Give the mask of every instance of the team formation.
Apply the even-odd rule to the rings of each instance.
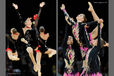
[[[62,4],[60,8],[63,12],[65,17],[65,21],[67,22],[70,27],[67,26],[65,32],[66,30],[65,34],[66,32],[64,40],[62,47],[65,48],[62,50],[65,50],[64,57],[65,64],[65,68],[63,76],[73,76],[71,75],[76,76],[102,76],[102,73],[100,71],[100,60],[98,55],[101,49],[101,48],[106,47],[108,47],[108,43],[106,41],[105,42],[101,36],[103,25],[104,27],[103,20],[104,19],[100,19],[97,15],[91,3],[89,1],[88,3],[89,6],[88,11],[92,14],[94,21],[88,22],[87,23],[87,19],[85,15],[85,14],[82,13],[77,15],[76,17],[76,21],[74,21],[74,19],[70,17],[70,16],[67,12],[64,4]],[[77,56],[78,56],[76,52],[76,51],[80,50],[82,58],[82,63],[80,62],[82,64],[76,63],[78,62],[77,60]],[[72,28],[72,30],[71,30],[75,40],[77,41],[74,42],[73,43],[73,38],[69,33],[68,35],[69,30],[67,29]],[[90,29],[92,29],[92,31],[87,31]],[[79,49],[76,49],[76,47],[79,47]],[[82,65],[79,67],[77,66]],[[76,43],[77,42],[77,45]]]
[[[30,17],[27,13],[25,18],[24,19],[22,11],[28,11],[26,10],[22,10],[21,11],[22,5],[24,9],[24,3],[22,3],[20,7],[18,3],[19,2],[12,2],[8,5],[12,7],[14,15],[7,12],[7,16],[12,17],[12,18],[8,18],[6,28],[7,32],[6,33],[6,57],[7,55],[6,62],[7,62],[6,67],[6,72],[7,76],[58,76],[107,76],[102,71],[102,62],[101,62],[103,58],[100,57],[102,56],[101,52],[105,52],[104,48],[108,48],[109,44],[107,40],[106,41],[102,35],[103,31],[102,31],[106,24],[105,25],[104,19],[99,17],[95,10],[92,2],[88,2],[88,8],[84,7],[83,8],[89,11],[87,12],[92,16],[93,21],[87,20],[90,17],[83,13],[78,14],[74,15],[77,16],[74,18],[70,16],[71,11],[73,14],[73,11],[71,10],[72,6],[68,8],[67,5],[69,4],[60,3],[58,8],[59,10],[58,14],[61,15],[61,19],[64,19],[57,26],[59,27],[58,29],[60,33],[56,33],[55,29],[56,29],[56,17],[55,17],[51,17],[53,13],[51,12],[56,10],[56,7],[49,5],[50,3],[54,4],[52,2],[48,3],[48,1],[42,2],[40,1],[32,2],[36,4],[38,11],[34,10],[37,12],[37,14],[29,13],[35,11],[33,10],[29,10],[30,12],[27,12],[31,15]],[[11,24],[16,26],[10,26],[10,22],[11,20],[14,16],[18,21],[16,22],[14,21],[15,24]],[[28,5],[27,7],[31,9],[30,7],[36,6],[32,5]],[[65,29],[61,32],[60,28]],[[59,44],[59,48],[55,46]],[[8,9],[9,12],[12,9]],[[47,31],[51,31],[48,34]],[[55,16],[56,16],[57,13],[55,12]],[[45,15],[50,15],[46,17]],[[56,42],[56,38],[58,39]],[[55,25],[52,24],[55,23]],[[64,24],[66,25],[61,25]],[[13,71],[10,70],[12,69]]]
[[[45,2],[41,2],[39,5],[39,9],[38,14],[35,14],[32,19],[32,17],[28,17],[24,22],[23,19],[18,9],[18,5],[14,3],[12,3],[12,5],[17,13],[19,17],[20,23],[20,24],[17,29],[15,28],[11,28],[10,32],[11,33],[6,35],[7,39],[7,50],[6,48],[8,58],[13,61],[17,61],[21,60],[22,61],[23,59],[29,64],[31,61],[33,65],[34,66],[29,68],[33,68],[33,70],[36,72],[38,72],[38,76],[41,76],[41,56],[42,58],[43,54],[47,54],[49,58],[54,57],[52,56],[56,54],[56,50],[49,48],[46,46],[46,43],[50,35],[48,34],[50,33],[45,33],[45,29],[44,26],[40,26],[38,30],[37,26],[38,28],[38,24],[41,12],[45,4]],[[32,20],[33,18],[33,22]],[[29,65],[27,66],[29,67]],[[31,75],[30,73],[29,75]]]

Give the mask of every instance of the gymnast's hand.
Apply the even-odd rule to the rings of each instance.
[[[60,8],[62,10],[66,9],[65,8],[65,5],[63,3]]]
[[[98,22],[99,24],[104,22],[103,19],[99,19]]]
[[[65,20],[67,21],[68,20],[68,16],[65,16]],[[72,21],[74,21],[74,19],[72,18],[69,19]]]
[[[14,3],[12,3],[12,6],[17,10],[18,9],[18,5]]]
[[[21,59],[15,56],[11,56],[9,59],[13,61],[19,61]]]
[[[21,38],[21,42],[26,43],[24,44],[28,44],[28,41],[23,38]]]
[[[45,2],[41,2],[40,5],[40,7],[43,7],[45,4]]]
[[[68,20],[68,16],[65,16],[65,20],[67,21]]]
[[[64,59],[65,63],[65,67],[68,67],[68,63],[66,59]]]
[[[19,61],[21,59],[19,58],[14,56],[12,59],[12,61]]]

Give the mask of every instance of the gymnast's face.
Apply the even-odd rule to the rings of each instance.
[[[32,23],[31,19],[33,18],[27,18],[25,22],[25,24],[27,27],[31,27],[32,25]]]
[[[84,22],[84,16],[86,15],[82,14],[78,14],[80,15],[77,15],[76,20],[80,22]]]
[[[67,44],[69,45],[73,44],[73,40],[72,36],[68,36]]]

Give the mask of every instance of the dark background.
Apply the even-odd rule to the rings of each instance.
[[[56,27],[55,29],[56,25],[56,11],[55,7],[56,8],[55,4],[56,4],[55,0],[6,0],[6,33],[10,34],[8,33],[10,33],[10,29],[14,27],[18,29],[19,24],[20,26],[19,21],[19,16],[18,16],[16,11],[12,5],[12,3],[18,4],[19,9],[18,7],[20,14],[21,12],[21,17],[22,15],[23,19],[26,19],[28,17],[33,17],[34,14],[38,14],[37,13],[39,10],[39,6],[40,2],[44,1],[46,4],[43,8],[41,14],[38,27],[40,26],[44,26],[46,30],[46,32],[50,33],[50,37],[47,42],[47,46],[51,48],[56,49]],[[44,55],[42,58],[42,75],[45,76],[55,76],[56,64],[56,56],[53,56],[55,57],[49,59],[47,55]],[[13,62],[9,60],[8,60],[7,56],[6,58],[7,66],[6,64],[7,71],[7,75],[10,76],[17,76],[17,75],[21,76],[22,75],[18,74],[19,71],[17,73],[13,71],[17,70],[15,69],[19,70],[20,69],[18,68],[23,67],[17,63],[19,62]],[[28,70],[30,69],[25,69]],[[24,75],[26,76],[26,74]]]
[[[62,75],[64,70],[63,67],[64,69],[63,55],[61,54],[63,54],[61,50],[62,49],[61,45],[63,42],[65,31],[65,27],[67,24],[65,20],[63,12],[60,10],[60,7],[62,3],[65,4],[67,12],[69,13],[70,17],[71,17],[75,18],[73,19],[76,20],[76,16],[81,13],[84,13],[86,15],[88,23],[89,21],[93,21],[93,18],[90,12],[88,12],[88,6],[89,8],[88,3],[88,1],[90,1],[92,4],[98,16],[104,20],[104,26],[102,30],[102,38],[108,42],[108,26],[109,28],[108,23],[108,0],[60,0],[59,1],[58,7],[59,11],[58,9],[59,13],[58,15],[59,21],[58,20],[59,24],[58,22],[59,26],[59,36],[58,40],[59,38],[58,42],[59,40],[58,44],[59,46],[59,50],[58,54],[59,52],[59,56],[58,60],[59,58],[58,64],[59,62],[59,74]],[[104,48],[104,54],[102,54],[103,56],[100,55],[101,61],[101,70],[104,75],[105,76],[109,75],[108,74],[108,48]],[[70,29],[69,30],[70,32]]]

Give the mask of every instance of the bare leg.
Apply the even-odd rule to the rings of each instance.
[[[27,49],[26,49],[32,62],[34,66],[34,71],[36,72],[37,71],[35,59],[33,55],[33,49],[31,47],[27,47]]]
[[[90,11],[93,17],[94,21],[99,20],[99,18],[96,13],[91,3],[89,1],[88,4],[89,6],[88,11]]]
[[[42,53],[41,52],[37,52],[36,57],[37,64],[38,76],[41,76],[41,59]]]
[[[48,56],[50,59],[52,56],[56,54],[56,50],[50,48],[44,53],[49,55]]]
[[[89,7],[88,11],[90,11],[93,17],[94,21],[100,20],[99,19],[99,18],[94,9],[91,3],[89,1],[88,3]],[[98,25],[91,33],[93,39],[97,37],[98,35]],[[104,25],[102,24],[104,23],[99,24],[101,25],[101,29],[102,29]]]

